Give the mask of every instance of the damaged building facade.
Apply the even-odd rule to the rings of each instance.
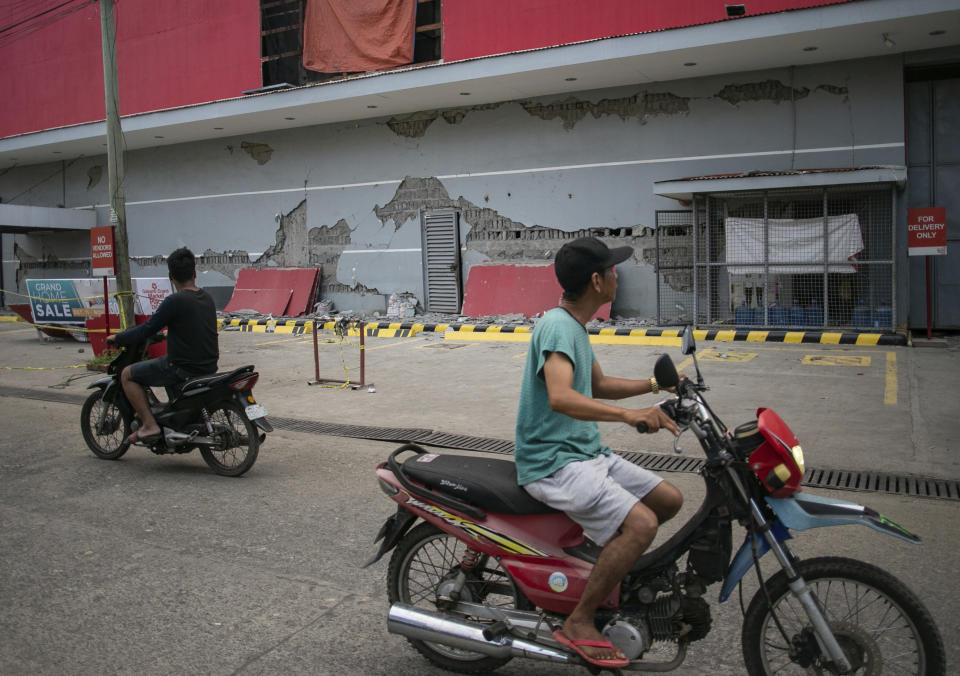
[[[669,323],[858,327],[857,306],[870,306],[869,325],[889,329],[926,324],[923,261],[907,254],[906,218],[909,207],[946,206],[949,236],[958,237],[960,202],[949,189],[960,176],[960,9],[949,0],[816,2],[692,3],[696,9],[644,11],[624,0],[611,23],[585,19],[593,10],[572,2],[443,0],[424,35],[434,38],[433,52],[404,68],[319,79],[298,67],[299,80],[275,85],[263,43],[238,45],[251,25],[263,27],[264,9],[255,3],[201,2],[211,14],[180,12],[133,0],[118,6],[127,224],[133,277],[166,276],[164,255],[185,244],[201,255],[199,280],[224,306],[241,268],[322,265],[321,293],[340,309],[383,313],[390,293],[412,293],[427,312],[460,313],[475,265],[548,265],[563,242],[586,233],[635,250],[635,256],[622,267],[614,314]],[[90,113],[45,110],[63,97],[40,79],[18,84],[16,67],[2,74],[3,88],[19,92],[18,111],[0,114],[0,187],[4,304],[16,303],[28,279],[90,275],[89,232],[10,224],[9,204],[94,212],[98,226],[109,223],[101,74],[93,65]],[[180,74],[158,63],[153,78],[200,80],[190,93],[171,85],[150,93],[130,71],[148,57],[136,50],[138,18],[161,12],[175,47],[211,66]],[[960,329],[960,245],[951,242],[948,254],[934,260],[935,327]],[[0,40],[0,52],[29,60],[30,42],[51,31],[84,31],[94,53],[100,49],[96,5],[90,5],[13,43]],[[776,221],[813,221],[816,254],[808,260],[793,239],[779,245],[769,236]],[[830,218],[856,215],[862,247],[835,261]],[[763,239],[756,260],[733,259],[731,218],[744,234],[758,218]],[[228,46],[187,44],[179,28],[217,23]],[[559,14],[563,21],[524,31],[524,17]],[[792,304],[823,309],[796,322],[779,310]]]

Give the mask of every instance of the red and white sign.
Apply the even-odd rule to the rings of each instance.
[[[909,208],[907,222],[909,256],[947,255],[946,207],[927,207],[925,208]]]
[[[91,227],[91,251],[92,277],[112,276],[115,274],[114,231],[113,226]]]

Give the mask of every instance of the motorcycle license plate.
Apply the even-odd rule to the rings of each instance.
[[[267,409],[263,406],[259,404],[246,405],[245,412],[248,419],[253,420],[267,416]]]

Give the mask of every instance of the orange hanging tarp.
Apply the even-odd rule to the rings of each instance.
[[[363,72],[390,68],[412,62],[417,0],[308,0],[304,28],[303,64],[306,69],[327,73]]]

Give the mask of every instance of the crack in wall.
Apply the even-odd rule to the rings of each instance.
[[[791,87],[777,80],[770,79],[760,82],[726,85],[714,96],[735,106],[742,102],[769,101],[776,103],[801,100],[810,94],[810,89],[806,87],[796,88]]]
[[[811,95],[811,89],[806,87],[794,88],[774,78],[758,82],[725,85],[718,93],[708,97],[681,96],[670,92],[652,92],[644,90],[630,96],[605,99],[595,102],[570,96],[562,100],[544,103],[531,100],[510,101],[444,110],[419,111],[404,118],[391,118],[386,124],[396,134],[411,138],[423,137],[431,124],[441,117],[450,124],[459,124],[470,112],[496,109],[505,103],[517,103],[530,115],[546,121],[560,119],[567,131],[591,114],[595,118],[616,115],[622,120],[636,118],[644,125],[650,117],[690,114],[690,100],[716,98],[735,106],[745,102],[769,101],[775,103],[799,100]],[[848,87],[822,83],[814,88],[836,96],[849,96]]]
[[[403,118],[392,118],[385,123],[397,135],[413,138],[423,137],[428,127],[441,116],[449,124],[460,124],[469,112],[493,110],[501,106],[500,102],[442,110],[420,111]]]
[[[653,93],[642,91],[628,97],[603,99],[595,103],[575,97],[569,97],[559,102],[543,103],[528,101],[518,102],[528,114],[545,120],[562,119],[564,129],[571,129],[589,114],[596,118],[615,115],[621,119],[638,118],[643,125],[652,116],[686,114],[690,112],[689,105],[690,97],[684,97],[669,93]]]
[[[464,243],[469,249],[483,254],[494,261],[535,261],[552,260],[556,252],[565,241],[586,236],[596,236],[612,244],[634,246],[635,258],[655,244],[655,230],[641,224],[618,228],[595,227],[570,231],[538,225],[526,225],[502,215],[495,209],[479,206],[460,196],[456,199],[451,198],[440,180],[433,177],[408,177],[398,186],[393,199],[382,207],[376,205],[373,210],[384,225],[392,219],[397,230],[407,221],[417,218],[421,210],[455,209],[461,214],[461,218],[471,226]]]
[[[87,174],[88,178],[87,191],[99,184],[103,174],[103,165],[94,165],[88,169]]]

